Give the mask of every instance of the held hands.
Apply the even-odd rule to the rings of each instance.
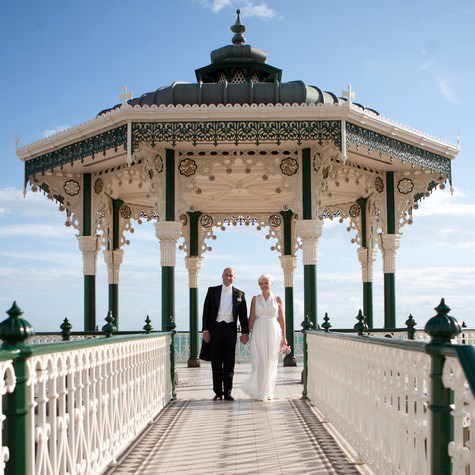
[[[282,355],[286,355],[290,354],[292,350],[290,346],[286,343],[282,343],[282,345],[280,351]]]
[[[240,341],[243,345],[247,344],[249,337],[249,335],[247,334],[242,334],[240,337]]]

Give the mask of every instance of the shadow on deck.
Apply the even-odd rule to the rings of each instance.
[[[301,368],[279,368],[275,397],[274,401],[260,402],[249,399],[240,389],[241,382],[251,369],[249,364],[236,364],[233,395],[235,402],[212,401],[210,364],[202,362],[202,367],[189,369],[183,364],[177,366],[177,400],[170,403],[119,460],[117,465],[108,469],[107,474],[246,474],[250,475],[263,474],[370,474],[366,467],[355,462],[356,456],[332,429],[330,424],[324,422],[316,410],[302,400]]]

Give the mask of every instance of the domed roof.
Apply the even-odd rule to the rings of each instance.
[[[196,70],[197,83],[176,82],[169,86],[162,87],[152,92],[148,92],[137,98],[128,100],[130,106],[207,105],[229,104],[233,105],[256,104],[327,104],[331,105],[345,103],[347,99],[341,98],[330,92],[325,92],[315,86],[310,86],[301,81],[281,82],[282,70],[267,64],[267,54],[261,49],[245,44],[245,39],[243,35],[245,28],[240,19],[240,13],[238,9],[236,23],[230,28],[234,33],[231,45],[227,45],[211,52],[211,64]],[[120,103],[112,108],[101,111],[99,115],[121,107]],[[358,104],[352,104],[364,108]]]

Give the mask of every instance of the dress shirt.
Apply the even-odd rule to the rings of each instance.
[[[216,321],[221,322],[232,323],[234,319],[233,318],[232,310],[233,306],[232,296],[232,285],[226,287],[223,283],[221,292],[220,303],[218,313]]]

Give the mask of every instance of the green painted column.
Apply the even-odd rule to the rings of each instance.
[[[317,328],[317,286],[316,269],[316,265],[304,265],[304,314],[309,317],[310,321],[312,322],[313,328]]]
[[[316,269],[316,264],[304,263],[304,311],[306,316],[307,314],[316,329],[317,327],[317,292]],[[311,178],[312,169],[311,168],[311,151],[308,147],[302,150],[302,196],[303,218],[305,220],[312,220],[312,201]]]
[[[294,331],[294,273],[296,265],[296,258],[293,254],[293,235],[292,230],[293,212],[289,210],[281,211],[283,219],[283,246],[281,260],[281,264],[284,274],[285,302],[285,312],[286,334],[287,343],[291,348],[291,353],[285,356],[283,363],[285,367],[297,365],[294,350],[295,346]]]
[[[373,282],[369,281],[370,282],[363,282],[363,311],[366,318],[366,323],[370,329],[374,327],[373,318]]]
[[[175,296],[174,288],[175,270],[175,266],[162,266],[162,295],[161,293],[162,301],[162,331],[166,331],[171,321],[174,320]]]
[[[396,252],[399,246],[400,235],[396,233],[395,199],[394,182],[394,172],[386,172],[386,233],[382,235],[381,240],[383,255],[384,289],[384,328],[396,328],[396,298],[395,279],[396,257]]]
[[[188,367],[200,367],[199,352],[199,303],[198,299],[199,275],[202,259],[200,256],[200,250],[199,219],[201,215],[200,211],[188,212],[189,222],[189,254],[186,258],[186,264],[189,275],[189,329],[190,351],[188,362]]]
[[[175,221],[175,151],[170,149],[166,149],[165,156],[165,220],[159,222],[156,226],[156,235],[160,242],[160,250],[162,273],[162,331],[166,331],[172,321],[176,323],[175,308],[175,277],[176,255],[176,247],[177,241],[181,234],[182,224]]]
[[[297,222],[297,234],[302,240],[303,261],[304,269],[304,310],[305,314],[313,324],[315,329],[317,326],[317,248],[318,240],[321,235],[322,221],[314,218],[314,214],[312,208],[312,175],[311,152],[309,148],[302,149],[302,219]]]
[[[84,331],[95,331],[96,327],[96,275],[85,275],[84,278]]]
[[[361,212],[360,216],[361,240],[361,246],[358,250],[358,255],[362,270],[363,292],[363,313],[366,318],[366,322],[369,328],[373,328],[373,284],[372,280],[374,257],[374,253],[368,244],[370,243],[368,236],[367,209],[367,198],[361,198],[356,201],[360,207]]]
[[[84,270],[84,331],[94,331],[96,327],[96,269],[97,247],[97,237],[92,234],[92,197],[91,174],[86,172],[83,176],[83,211],[82,236],[78,236],[80,248],[83,254]]]
[[[108,296],[109,312],[111,312],[115,322],[115,326],[119,331],[119,288],[118,283],[120,266],[122,262],[122,251],[120,248],[120,208],[123,203],[121,200],[112,200],[112,248],[108,254],[108,259],[109,289]]]

